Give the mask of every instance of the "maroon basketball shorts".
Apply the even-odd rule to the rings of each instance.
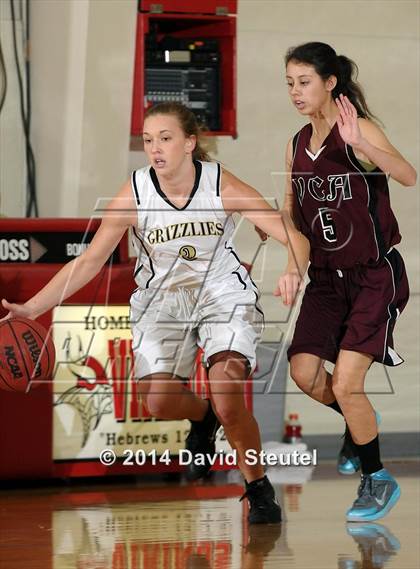
[[[404,361],[394,350],[392,334],[396,320],[406,305],[409,295],[409,287],[403,259],[397,250],[391,249],[383,259],[374,266],[357,266],[351,269],[333,270],[310,266],[308,272],[310,279],[305,291],[292,342],[288,351],[288,359],[299,353],[308,353],[335,363],[340,349],[355,351],[372,355],[374,360],[390,366],[398,365]]]

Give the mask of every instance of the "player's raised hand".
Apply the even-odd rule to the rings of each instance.
[[[9,311],[7,315],[0,320],[0,322],[11,318],[18,317],[28,318],[32,318],[29,308],[23,304],[9,303],[6,299],[2,299],[2,307]]]
[[[358,122],[357,111],[353,104],[350,101],[347,96],[340,94],[339,98],[336,98],[335,101],[339,110],[339,114],[337,118],[337,122],[340,135],[344,142],[353,147],[357,147],[360,143],[362,139],[362,136]]]
[[[303,290],[304,283],[302,278],[297,270],[293,270],[287,272],[280,276],[277,287],[274,292],[274,296],[281,296],[283,301],[283,305],[293,305],[295,301],[298,292]]]

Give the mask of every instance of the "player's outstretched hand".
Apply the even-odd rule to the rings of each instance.
[[[262,241],[266,241],[268,238],[268,234],[266,233],[258,227],[256,226],[254,226],[254,230],[258,233],[259,236]]]
[[[335,99],[339,112],[337,119],[338,128],[341,137],[345,143],[353,147],[357,147],[360,143],[362,139],[361,131],[358,122],[357,110],[347,97],[340,93],[340,97]]]
[[[274,296],[281,296],[283,301],[283,305],[293,305],[296,299],[298,291],[302,291],[304,287],[304,282],[297,270],[287,272],[280,276],[277,286],[274,292]]]
[[[2,307],[9,311],[7,315],[0,320],[0,322],[14,317],[32,318],[30,311],[24,304],[9,303],[6,299],[2,299]]]

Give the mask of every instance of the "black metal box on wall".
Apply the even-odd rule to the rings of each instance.
[[[236,20],[237,0],[164,0],[157,2],[140,0],[138,13],[131,132],[134,137],[142,133],[144,113],[147,108],[159,102],[168,101],[179,101],[193,110],[201,123],[205,124],[210,134],[237,136],[236,125]]]

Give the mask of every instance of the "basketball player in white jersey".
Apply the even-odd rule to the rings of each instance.
[[[133,228],[138,254],[135,276],[138,288],[131,297],[131,315],[136,374],[145,404],[153,416],[164,419],[190,419],[192,426],[186,445],[193,455],[215,452],[214,438],[220,422],[232,447],[237,453],[239,466],[246,481],[246,495],[250,504],[249,523],[277,523],[281,521],[281,510],[275,499],[274,491],[264,472],[262,464],[246,464],[246,450],[261,451],[260,435],[256,420],[244,405],[244,382],[255,366],[255,349],[263,327],[263,314],[258,303],[259,292],[236,254],[232,242],[233,228],[232,213],[238,212],[285,245],[288,241],[283,218],[253,189],[210,160],[200,146],[198,126],[194,114],[180,104],[166,103],[149,108],[144,123],[144,149],[151,165],[135,172],[108,207],[100,227],[89,247],[80,257],[65,265],[41,291],[22,306],[3,301],[3,307],[9,310],[8,316],[37,317],[76,292],[97,274],[129,227]],[[203,349],[208,368],[211,402],[198,397],[184,386],[192,372],[198,345]],[[192,463],[187,470],[190,480],[202,477],[211,467],[207,460],[203,466]]]

